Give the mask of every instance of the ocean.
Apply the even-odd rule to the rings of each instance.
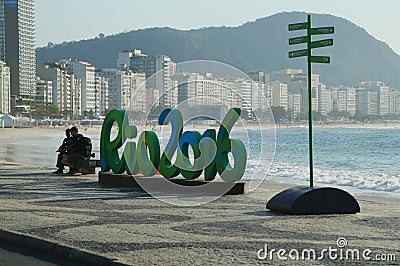
[[[314,184],[330,184],[355,187],[354,188],[400,193],[400,146],[400,128],[319,128],[313,128]],[[270,178],[277,181],[288,182],[309,181],[308,127],[276,128],[276,146],[274,159],[266,178]],[[259,175],[269,168],[269,159],[261,160],[257,164],[257,158],[250,156],[248,166],[251,170]],[[255,139],[253,145],[257,147],[259,138],[248,138]]]
[[[318,185],[329,184],[343,186],[348,186],[360,189],[400,193],[400,144],[400,128],[385,127],[381,128],[322,128],[318,127],[313,129],[314,171],[314,183]],[[275,134],[272,128],[261,131],[263,138],[258,130],[252,130],[234,132],[232,138],[239,138],[245,142],[248,152],[248,163],[243,179],[247,180],[254,179],[259,180],[264,178],[289,183],[308,183],[309,175],[308,146],[308,127],[283,127],[276,129]],[[54,167],[56,159],[56,150],[64,137],[58,133],[50,133],[46,138],[33,140],[27,139],[0,144],[0,162],[14,162],[22,164]],[[99,134],[84,134],[91,138],[93,143],[93,151],[98,159],[99,153]],[[260,154],[262,147],[267,151]],[[167,135],[161,139],[168,139]],[[276,141],[272,138],[276,135]],[[263,145],[260,140],[264,140]]]

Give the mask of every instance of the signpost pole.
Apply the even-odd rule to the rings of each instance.
[[[287,25],[289,31],[307,30],[307,35],[289,39],[289,45],[294,45],[306,43],[308,49],[289,51],[289,58],[303,57],[307,56],[307,63],[308,71],[307,75],[308,91],[308,107],[309,129],[309,153],[310,175],[310,187],[305,187],[301,186],[285,190],[276,195],[268,201],[266,206],[270,211],[291,214],[334,214],[355,213],[360,212],[360,208],[358,202],[348,193],[340,189],[327,187],[323,188],[314,188],[313,183],[313,154],[312,107],[312,63],[321,63],[330,64],[330,56],[312,56],[311,51],[315,48],[327,47],[333,45],[333,39],[329,39],[319,40],[312,42],[312,35],[321,35],[334,33],[334,27],[327,27],[311,28],[311,17],[309,14],[306,22],[296,23]]]
[[[307,15],[307,22],[295,23],[288,26],[289,31],[307,30],[307,35],[293,38],[289,38],[289,45],[295,45],[305,43],[307,44],[307,49],[297,50],[289,52],[289,58],[293,58],[307,56],[307,65],[308,71],[307,75],[308,79],[308,108],[309,130],[309,154],[310,176],[310,187],[313,188],[313,142],[312,119],[312,63],[323,63],[330,64],[330,56],[312,56],[312,49],[317,48],[325,47],[333,45],[333,39],[328,39],[320,40],[312,42],[312,35],[319,35],[330,34],[334,33],[334,27],[326,27],[312,28],[311,21],[311,15]]]
[[[308,56],[307,54],[308,70],[308,107],[309,129],[309,154],[310,174],[310,186],[312,189],[313,185],[313,148],[312,150],[313,144],[312,122],[312,88],[311,84],[312,82],[311,51],[311,17],[312,16],[308,15],[308,21],[307,19],[308,24],[307,33],[308,40],[307,44]]]

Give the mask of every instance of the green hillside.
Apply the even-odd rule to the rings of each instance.
[[[268,72],[276,71],[282,68],[292,67],[306,69],[305,58],[293,59],[289,60],[287,54],[290,49],[302,49],[301,45],[289,47],[287,38],[304,35],[305,31],[291,32],[287,31],[287,25],[291,23],[302,22],[306,20],[306,13],[292,12],[278,14],[247,23],[238,27],[212,27],[185,31],[168,28],[153,28],[137,30],[105,37],[60,44],[50,47],[37,48],[37,62],[49,62],[67,58],[74,58],[87,61],[99,68],[115,67],[117,54],[125,49],[131,49],[133,44],[145,54],[153,55],[164,54],[170,56],[173,61],[180,62],[199,59],[206,59],[220,61],[234,66],[245,72],[262,70]],[[352,85],[364,80],[381,80],[396,88],[400,89],[400,56],[393,51],[387,44],[374,38],[363,29],[345,19],[330,15],[312,14],[312,21],[313,27],[326,26],[335,26],[335,35],[321,36],[320,38],[334,38],[334,47],[315,49],[315,55],[331,55],[331,65],[320,65],[314,64],[313,72],[321,74],[321,80],[329,85]]]

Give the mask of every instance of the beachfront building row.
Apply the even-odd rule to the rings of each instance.
[[[118,69],[96,69],[87,62],[66,60],[51,64],[38,64],[38,75],[36,97],[38,102],[50,102],[57,106],[71,117],[84,114],[90,111],[94,117],[104,116],[110,109],[126,109],[138,111],[148,114],[153,107],[160,105],[164,107],[173,107],[182,103],[192,106],[226,106],[243,108],[249,118],[253,117],[255,111],[267,111],[267,106],[281,107],[295,117],[308,111],[308,95],[305,76],[300,70],[294,71],[285,70],[284,75],[293,75],[290,79],[281,78],[286,82],[278,80],[271,81],[268,75],[253,75],[252,79],[238,79],[226,80],[214,77],[209,73],[202,74],[194,73],[161,72],[161,78],[168,81],[158,90],[153,87],[158,81],[151,80],[146,82],[146,73],[135,73],[131,67],[125,65]],[[323,115],[327,115],[333,112],[341,112],[352,116],[357,115],[383,116],[400,114],[400,93],[380,82],[365,82],[356,87],[349,87],[329,88],[319,81],[319,75],[312,75],[312,100],[313,111],[319,112]]]
[[[70,118],[75,114],[80,114],[81,110],[81,101],[77,102],[73,100],[81,96],[81,81],[77,81],[73,72],[68,69],[66,62],[57,62],[55,63],[38,64],[37,67],[36,98],[37,105],[38,104],[50,103],[58,107],[60,111]]]
[[[126,50],[118,54],[117,65],[118,69],[127,68],[139,73],[145,73],[147,78],[145,89],[146,93],[138,91],[132,98],[131,107],[136,111],[141,111],[147,113],[155,106],[159,105],[164,108],[184,105],[191,108],[197,106],[206,107],[209,109],[213,106],[221,106],[238,107],[243,109],[249,118],[253,118],[255,110],[266,110],[268,104],[265,95],[275,96],[269,100],[278,105],[287,105],[287,89],[283,83],[282,88],[278,88],[280,84],[270,84],[260,83],[248,78],[227,78],[215,77],[210,73],[193,73],[182,70],[177,72],[175,63],[166,55],[149,56],[144,54],[138,49]]]
[[[212,78],[210,74],[204,75],[197,73],[186,73],[182,72],[180,73],[176,73],[172,78],[174,85],[173,89],[177,96],[177,101],[176,105],[180,106],[180,108],[187,108],[192,109],[199,106],[198,111],[199,115],[203,112],[207,112],[207,109],[216,107],[217,109],[222,106],[237,107],[242,107],[248,112],[251,108],[251,101],[242,104],[239,94],[243,93],[246,95],[251,95],[252,91],[251,84],[246,84],[244,80],[230,81],[220,81]]]
[[[352,116],[356,115],[363,116],[383,116],[381,117],[400,114],[400,92],[394,89],[381,82],[364,82],[355,87],[347,87],[324,89],[325,97],[324,96],[325,103],[319,105],[322,106],[319,110],[323,114],[328,114],[333,111],[344,112]],[[326,110],[322,111],[325,105]]]
[[[90,113],[94,117],[99,117],[104,116],[110,109],[126,109],[133,104],[144,105],[142,98],[146,95],[145,85],[146,75],[143,73],[135,73],[128,69],[123,70],[113,69],[97,69],[88,62],[73,60],[64,60],[54,63],[38,64],[37,69],[38,80],[36,86],[37,104],[46,102],[55,105],[68,118],[72,118]],[[139,98],[135,97],[135,92]]]
[[[319,75],[313,74],[312,77],[311,90],[312,108],[314,112],[319,112],[323,115],[328,115],[333,112],[337,112],[351,116],[357,115],[364,116],[387,116],[400,114],[400,92],[388,86],[382,82],[361,82],[359,85],[351,87],[333,87],[329,88],[319,80]],[[260,88],[261,86],[271,87],[271,96],[267,97],[269,106],[281,106],[295,117],[302,113],[306,113],[308,109],[308,98],[307,75],[303,73],[301,69],[283,69],[278,74],[271,78],[262,72],[255,72],[249,73],[250,77],[259,83]],[[287,101],[282,99],[281,97],[287,98]]]
[[[245,79],[223,80],[219,78],[212,78],[211,74],[202,75],[197,73],[178,73],[171,78],[179,84],[177,94],[179,103],[186,101],[189,106],[211,106],[224,104],[231,107],[239,107],[246,111],[251,118],[253,111],[265,111],[267,106],[276,107],[281,107],[294,117],[308,112],[308,93],[306,77],[300,70],[285,70],[291,75],[297,75],[287,83],[277,80],[271,81],[269,76],[264,74],[250,75],[254,79]],[[312,90],[311,95],[313,111],[326,115],[338,113],[344,116],[366,115],[371,116],[379,116],[400,115],[400,92],[381,82],[363,82],[354,87],[336,87],[330,88],[319,81],[319,75],[312,74]]]
[[[260,83],[245,77],[235,77],[229,78],[213,77],[212,73],[191,73],[182,71],[172,76],[171,79],[174,85],[172,89],[177,96],[177,103],[171,103],[174,107],[176,104],[182,108],[187,108],[191,109],[199,107],[206,109],[216,108],[220,110],[237,107],[244,111],[243,115],[249,119],[256,119],[255,115],[259,114],[267,110],[271,105],[288,107],[288,100],[287,85],[279,82],[267,83]]]
[[[281,107],[294,118],[308,111],[307,75],[298,69],[284,69],[273,77],[262,72],[255,72],[249,73],[249,77],[235,78],[228,78],[214,77],[212,73],[187,73],[181,70],[177,73],[176,64],[166,55],[152,56],[145,55],[139,50],[135,49],[124,51],[118,54],[117,65],[120,67],[113,69],[97,69],[89,63],[71,59],[49,64],[40,64],[37,68],[37,74],[40,78],[37,82],[37,96],[41,102],[48,101],[55,105],[63,112],[72,117],[83,115],[90,111],[94,117],[104,116],[110,109],[126,109],[148,114],[152,108],[160,105],[162,108],[173,107],[183,103],[189,106],[225,106],[242,108],[250,119],[254,117],[254,113],[267,110],[268,106]],[[400,98],[397,92],[382,83],[363,83],[356,87],[349,87],[329,88],[320,81],[319,75],[312,74],[312,105],[313,111],[326,115],[336,111],[353,116],[357,114],[364,115],[387,115],[400,113]]]

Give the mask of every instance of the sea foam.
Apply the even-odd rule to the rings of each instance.
[[[315,166],[314,171],[314,182],[320,184],[331,184],[341,186],[349,186],[360,189],[365,189],[377,191],[394,192],[400,192],[400,176],[386,173],[377,173],[356,171],[324,169]],[[285,163],[274,161],[269,168],[270,161],[266,160],[248,160],[247,169],[242,180],[259,179],[265,178],[266,180],[271,179],[271,180],[292,183],[296,183],[296,181],[309,181],[309,167],[290,163]]]

